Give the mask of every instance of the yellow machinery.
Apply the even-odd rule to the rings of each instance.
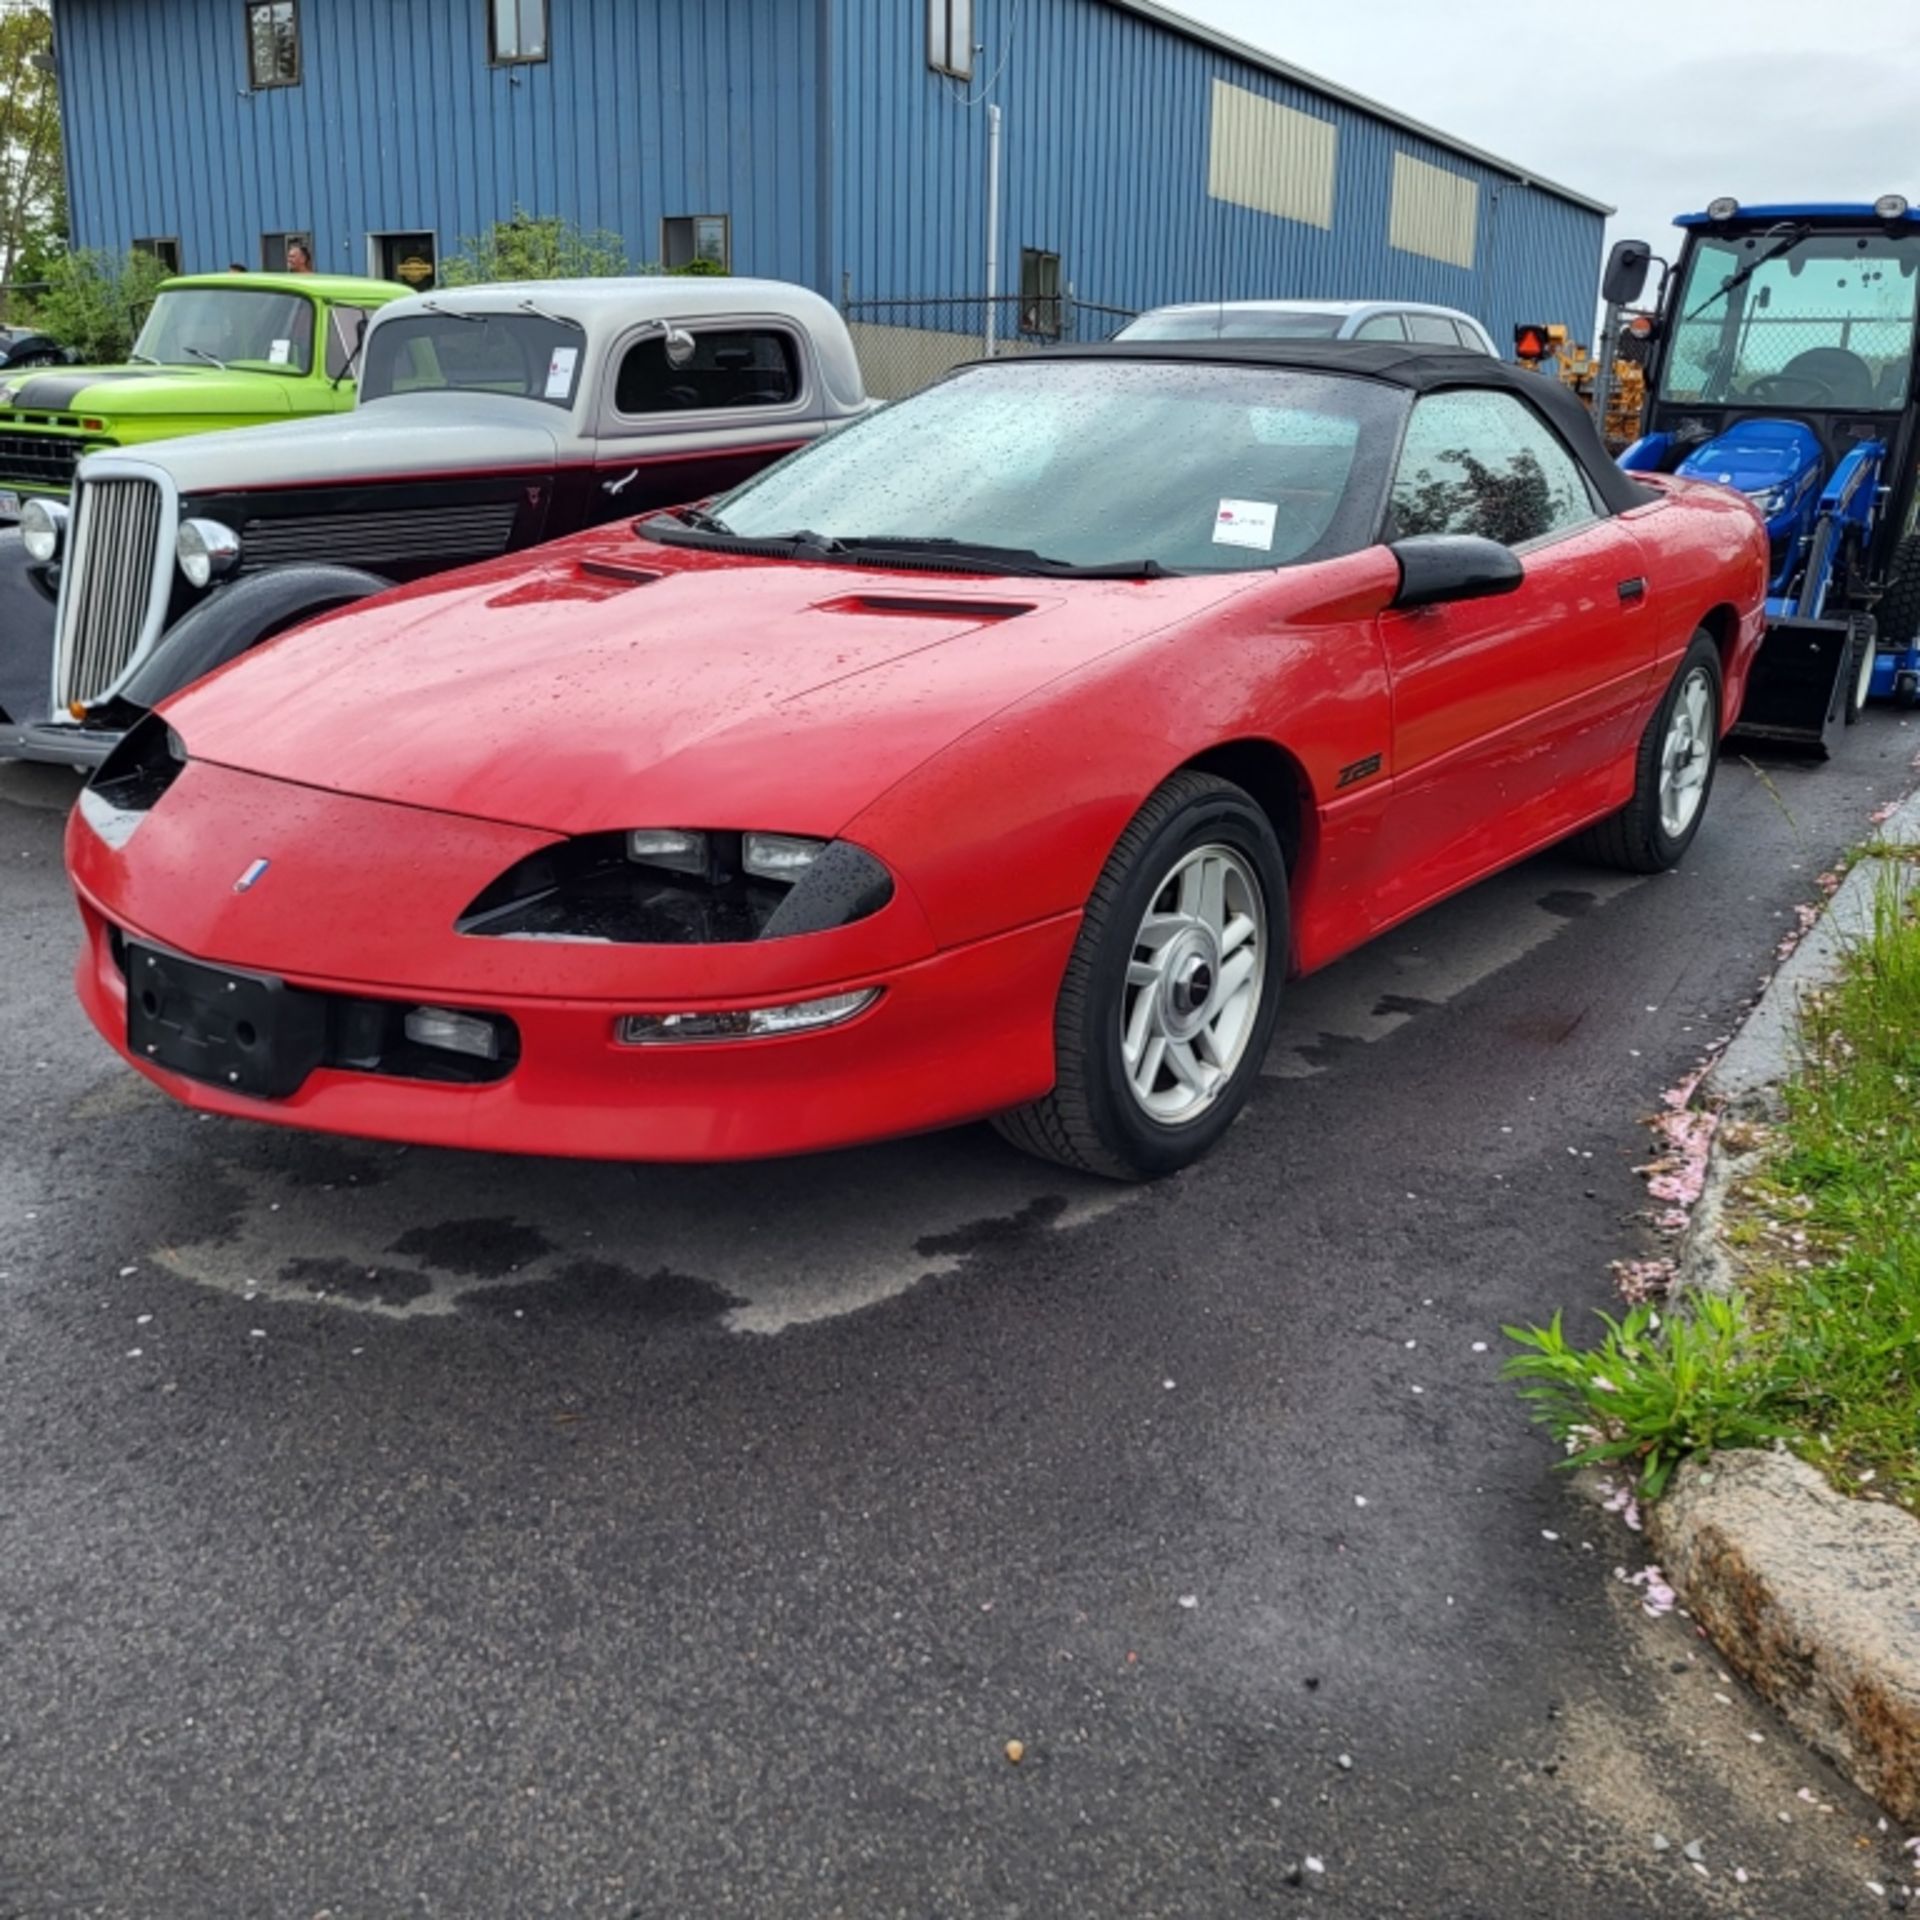
[[[1645,399],[1645,378],[1637,336],[1630,321],[1621,334],[1620,349],[1616,353],[1604,420],[1598,423],[1609,450],[1617,452],[1636,441]],[[1571,342],[1567,326],[1557,323],[1526,330],[1545,337],[1546,353],[1522,362],[1552,373],[1588,403],[1592,403],[1598,361],[1587,347]]]

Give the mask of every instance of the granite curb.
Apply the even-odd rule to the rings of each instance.
[[[1812,1745],[1899,1820],[1920,1828],[1920,1520],[1894,1506],[1840,1495],[1814,1468],[1787,1452],[1735,1451],[1685,1466],[1646,1518],[1666,1577],[1727,1660]],[[1727,1200],[1765,1155],[1763,1127],[1780,1116],[1783,1087],[1801,1066],[1800,1018],[1808,998],[1838,978],[1849,949],[1872,932],[1882,885],[1920,891],[1920,856],[1870,855],[1854,865],[1819,919],[1783,964],[1694,1096],[1722,1114],[1677,1263],[1676,1291],[1737,1292],[1740,1272],[1722,1237]],[[1920,849],[1919,792],[1879,825],[1876,844]]]

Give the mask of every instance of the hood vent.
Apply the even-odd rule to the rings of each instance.
[[[1006,620],[1035,612],[1035,603],[978,597],[908,594],[856,593],[816,604],[821,612],[988,622]]]

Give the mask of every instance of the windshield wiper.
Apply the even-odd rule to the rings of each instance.
[[[521,310],[555,325],[583,332],[585,331],[583,324],[576,319],[555,314],[539,306],[530,297],[522,300],[517,304]]]
[[[429,299],[422,299],[421,304],[422,310],[470,324],[485,324],[487,316],[483,314],[464,313],[446,307]]]
[[[140,352],[132,349],[127,356],[130,361],[159,366],[162,362],[155,357]]]
[[[209,351],[196,345],[185,345],[182,350],[224,371],[228,370],[226,363]]]
[[[636,530],[667,543],[788,548],[796,558],[841,560],[857,565],[864,559],[882,563],[922,559],[958,570],[1039,578],[1113,579],[1160,579],[1180,576],[1153,558],[1082,565],[1053,558],[1031,550],[938,537],[886,536],[829,536],[807,528],[763,534],[741,532],[696,509],[653,515],[636,523]]]
[[[1042,577],[1078,578],[1153,579],[1176,577],[1164,564],[1152,558],[1085,564],[1064,561],[1032,550],[940,537],[882,535],[845,537],[832,543],[836,552],[857,557],[862,553],[901,558],[923,555],[960,564],[979,562],[984,570]]]
[[[1679,324],[1683,327],[1696,319],[1717,301],[1727,298],[1740,286],[1745,284],[1762,266],[1782,257],[1810,237],[1813,230],[1811,226],[1802,226],[1778,246],[1757,256],[1739,269],[1692,311],[1684,316]]]

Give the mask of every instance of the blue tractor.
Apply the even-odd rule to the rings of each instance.
[[[1677,221],[1684,237],[1645,329],[1647,397],[1641,437],[1620,456],[1624,467],[1716,481],[1742,491],[1766,520],[1771,544],[1769,630],[1749,684],[1739,731],[1748,738],[1825,755],[1833,726],[1852,723],[1872,695],[1920,701],[1920,534],[1916,534],[1916,303],[1920,298],[1920,216],[1897,194],[1874,203],[1742,206],[1728,198]],[[1608,260],[1604,293],[1611,311],[1640,299],[1654,258],[1645,242],[1621,241]]]

